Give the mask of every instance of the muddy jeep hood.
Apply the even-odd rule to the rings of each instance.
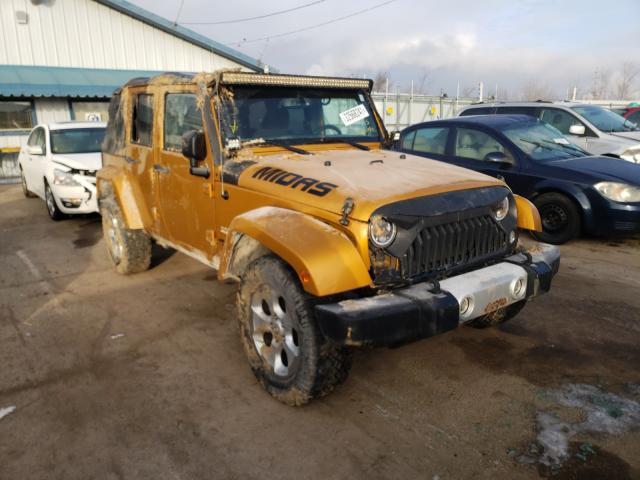
[[[266,193],[290,202],[300,203],[339,214],[346,199],[351,197],[356,205],[350,217],[367,222],[375,208],[400,200],[458,190],[505,185],[492,177],[449,164],[416,156],[383,150],[364,151],[356,150],[334,150],[323,152],[317,152],[312,155],[282,154],[238,160],[225,165],[225,171],[241,170],[234,180],[241,187]]]

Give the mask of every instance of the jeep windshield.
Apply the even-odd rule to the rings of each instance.
[[[282,88],[245,86],[227,86],[221,96],[222,105],[221,116],[222,131],[227,143],[231,140],[239,140],[241,144],[252,143],[259,144],[261,139],[266,144],[294,144],[343,142],[353,144],[361,142],[379,142],[383,140],[383,135],[379,129],[367,97],[362,91],[356,90],[328,89],[293,87]]]

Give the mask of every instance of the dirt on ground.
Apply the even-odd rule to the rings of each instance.
[[[119,275],[108,264],[98,215],[51,222],[41,199],[24,199],[19,186],[0,186],[0,479],[212,479],[317,478],[524,479],[640,479],[640,240],[581,239],[562,247],[562,264],[551,293],[528,304],[518,317],[500,327],[478,330],[467,327],[396,349],[358,350],[349,380],[329,396],[302,408],[285,407],[267,395],[253,376],[243,353],[233,314],[235,286],[218,283],[214,272],[184,255],[167,250],[155,250],[151,271],[127,277]]]

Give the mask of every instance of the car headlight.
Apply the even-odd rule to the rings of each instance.
[[[493,216],[497,221],[501,221],[508,215],[509,211],[509,198],[507,195],[503,200],[492,207]]]
[[[57,185],[68,186],[79,186],[80,184],[73,179],[73,175],[71,173],[55,168],[53,171],[53,184]]]
[[[620,158],[628,161],[636,163],[640,163],[640,150],[634,149],[630,149],[623,152],[620,156]]]
[[[640,187],[616,182],[600,182],[593,187],[602,195],[608,199],[616,202],[627,203],[631,203],[640,202]]]
[[[369,236],[373,244],[380,248],[384,248],[390,245],[396,237],[397,229],[394,223],[390,222],[380,215],[375,215],[370,218],[369,225]]]

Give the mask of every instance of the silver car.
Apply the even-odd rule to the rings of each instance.
[[[459,116],[494,114],[526,114],[540,119],[556,128],[574,143],[593,155],[605,155],[618,157],[636,163],[640,163],[640,128],[636,124],[605,108],[595,105],[566,102],[537,102],[510,102],[472,105],[460,111]]]

